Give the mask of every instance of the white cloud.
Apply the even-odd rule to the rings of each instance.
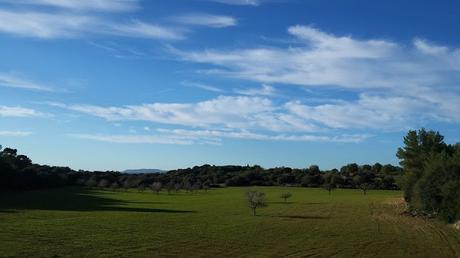
[[[86,34],[105,35],[120,36],[138,38],[144,38],[170,40],[179,40],[184,38],[183,33],[176,29],[154,24],[147,23],[135,20],[130,22],[117,22],[94,15],[90,15],[56,12],[52,13],[29,11],[14,11],[0,10],[0,32],[8,33],[23,37],[31,37],[47,39],[81,37]]]
[[[157,39],[176,40],[184,39],[183,34],[179,31],[175,29],[162,26],[154,24],[150,24],[139,21],[135,21],[125,24],[113,24],[109,26],[110,30],[108,33],[113,34],[118,34],[124,36],[130,37],[149,38]]]
[[[181,84],[187,87],[192,87],[208,91],[220,93],[224,92],[225,91],[217,87],[210,85],[199,83],[183,81]]]
[[[239,89],[235,89],[234,91],[239,94],[243,95],[254,96],[275,96],[277,93],[275,88],[269,85],[263,84],[261,88],[253,88]]]
[[[104,135],[82,134],[69,134],[70,137],[81,139],[92,140],[104,142],[115,143],[120,143],[143,144],[169,144],[188,145],[193,143],[192,141],[179,139],[167,138],[161,136],[141,135]]]
[[[235,5],[244,5],[257,6],[261,4],[262,0],[208,0],[208,1],[220,3],[224,4]]]
[[[35,110],[21,107],[20,107],[0,106],[0,117],[39,117],[44,116],[44,114]]]
[[[217,15],[201,13],[195,14],[188,14],[180,16],[173,17],[172,20],[187,25],[194,25],[211,27],[216,28],[220,28],[233,26],[237,26],[237,20],[231,16]]]
[[[0,136],[9,137],[24,137],[29,136],[33,133],[30,132],[20,131],[0,131]]]
[[[441,46],[437,46],[429,43],[425,40],[421,39],[415,39],[414,42],[415,47],[420,51],[427,54],[436,55],[448,53],[449,49],[447,47]]]
[[[323,142],[346,143],[359,143],[370,137],[369,135],[348,135],[328,136],[320,135],[284,134],[274,135],[255,133],[245,130],[196,130],[174,129],[158,129],[156,134],[150,135],[111,135],[89,134],[69,134],[69,136],[74,138],[90,140],[113,143],[134,144],[172,144],[179,145],[202,144],[221,145],[223,139],[251,140],[262,141],[284,141],[307,142]]]
[[[62,38],[75,37],[89,29],[93,28],[95,24],[99,23],[98,19],[90,16],[67,14],[54,14],[35,12],[28,12],[8,11],[0,10],[0,31],[3,32],[25,37],[50,38]]]
[[[282,47],[265,47],[224,50],[182,51],[175,49],[170,50],[184,61],[210,64],[209,73],[249,80],[264,83],[272,83],[289,84],[313,87],[341,87],[349,89],[388,89],[452,84],[452,77],[457,76],[456,84],[458,85],[458,72],[460,68],[460,50],[434,46],[422,41],[415,41],[412,47],[402,46],[392,42],[383,40],[360,40],[347,36],[335,36],[307,26],[293,26],[288,29],[289,34],[297,40],[298,44]]]
[[[188,139],[203,140],[219,140],[222,138],[267,141],[285,141],[308,142],[330,142],[353,143],[360,142],[370,137],[369,135],[344,135],[334,136],[291,134],[280,134],[276,135],[255,133],[245,130],[236,131],[220,130],[195,130],[173,129],[159,129],[158,131],[164,134],[190,138]]]
[[[0,86],[6,87],[17,88],[42,91],[53,91],[52,87],[28,80],[13,74],[10,74],[0,73]]]
[[[124,120],[133,121],[146,121],[167,124],[207,128],[213,127],[237,129],[252,128],[273,131],[310,131],[317,130],[316,126],[284,112],[269,99],[260,97],[238,96],[220,96],[214,99],[193,103],[156,103],[133,106],[113,107],[105,107],[90,105],[66,105],[53,103],[52,105],[103,118],[110,121],[120,121]]]
[[[46,6],[66,9],[78,11],[96,11],[115,12],[119,12],[132,11],[138,9],[139,5],[138,0],[4,0],[4,2],[15,4],[31,5],[42,6]]]
[[[301,124],[308,122],[328,128],[339,129],[384,129],[399,130],[414,126],[423,126],[429,122],[440,122],[460,123],[460,49],[436,45],[424,40],[416,39],[408,46],[380,39],[363,40],[355,39],[350,36],[336,36],[308,26],[293,26],[287,29],[297,42],[285,47],[265,47],[223,50],[183,51],[175,49],[170,50],[184,61],[208,64],[210,68],[206,71],[210,75],[221,75],[263,83],[291,84],[315,89],[324,88],[351,92],[354,96],[358,92],[358,99],[338,102],[331,100],[319,105],[308,105],[293,101],[284,106],[283,115],[296,120]],[[242,89],[235,91],[240,94],[271,96],[270,88],[256,89]]]

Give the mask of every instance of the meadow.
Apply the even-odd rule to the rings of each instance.
[[[248,189],[235,187],[190,193],[182,192],[169,194],[163,191],[158,195],[149,191],[140,192],[136,190],[122,191],[75,188],[67,188],[0,194],[0,256],[28,256],[41,257],[62,256],[119,257],[124,256],[153,257],[157,256],[168,257],[180,256],[191,257],[267,257],[289,256],[294,257],[460,257],[460,234],[450,227],[435,220],[408,217],[400,214],[404,208],[399,191],[373,190],[364,195],[358,190],[337,189],[330,195],[324,189],[300,188],[265,187],[252,188],[266,193],[269,207],[257,209],[257,216],[253,216],[245,201],[244,194]],[[291,191],[293,195],[286,203],[278,196],[285,191]]]

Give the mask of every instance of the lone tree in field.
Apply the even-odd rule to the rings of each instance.
[[[176,194],[178,192],[179,192],[182,187],[182,184],[178,183],[177,182],[174,186]]]
[[[336,185],[331,183],[327,183],[323,185],[323,188],[328,191],[329,195],[331,195],[331,193],[334,189],[335,191]]]
[[[139,184],[137,188],[139,192],[144,192],[145,188],[145,185],[143,184]]]
[[[329,195],[331,195],[331,192],[337,187],[336,183],[338,175],[331,173],[329,173],[325,175],[323,187],[325,189],[328,191]]]
[[[265,193],[260,192],[256,191],[249,191],[244,195],[246,195],[246,199],[249,207],[252,211],[253,212],[253,216],[256,216],[256,209],[260,207],[265,207],[267,206]]]
[[[151,186],[152,191],[156,192],[156,194],[159,194],[160,190],[161,192],[162,186],[161,182],[154,182]]]
[[[292,193],[288,192],[285,192],[281,194],[280,197],[280,198],[284,199],[285,202],[288,201],[286,200],[292,197]]]
[[[359,185],[359,189],[363,192],[364,195],[366,195],[368,190],[370,189],[370,185],[366,183],[361,184]]]
[[[168,195],[172,193],[171,192],[175,189],[174,184],[173,182],[169,182],[166,187],[168,194]]]

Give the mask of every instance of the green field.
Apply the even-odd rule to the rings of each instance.
[[[401,193],[396,191],[371,191],[365,196],[358,190],[336,190],[329,196],[326,190],[300,188],[258,187],[268,196],[269,206],[258,211],[258,216],[252,216],[246,205],[244,197],[245,188],[214,189],[208,192],[167,194],[163,192],[158,195],[151,192],[90,190],[74,188],[38,191],[0,195],[0,256],[112,256],[137,256],[141,257],[164,256],[206,257],[232,256],[261,257],[269,256],[348,257],[460,257],[460,235],[449,227],[433,220],[427,220],[399,215],[402,208]],[[293,193],[293,197],[285,204],[278,195],[287,189]]]

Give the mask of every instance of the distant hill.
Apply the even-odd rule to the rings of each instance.
[[[135,174],[140,174],[157,173],[163,173],[168,171],[157,169],[128,169],[123,171],[122,172],[122,173]]]

